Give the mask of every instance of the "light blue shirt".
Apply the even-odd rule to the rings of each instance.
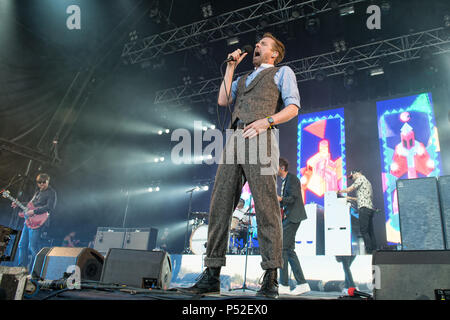
[[[282,66],[274,76],[274,82],[277,86],[281,94],[282,99],[285,107],[291,104],[296,105],[300,110],[300,96],[298,88],[295,74],[291,68],[287,66]],[[257,68],[247,77],[246,82],[246,88],[250,84],[257,75],[263,70],[270,67],[275,67],[270,64],[262,64]],[[237,85],[240,78],[239,76],[232,84],[231,92],[233,103],[236,97]]]

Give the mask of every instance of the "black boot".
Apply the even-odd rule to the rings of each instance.
[[[263,279],[260,290],[259,291],[258,290],[256,295],[259,296],[263,296],[271,298],[277,298],[278,296],[278,288],[277,273],[277,269],[268,269],[265,273]]]
[[[204,271],[199,277],[196,283],[192,287],[184,288],[177,288],[181,291],[195,294],[220,294],[220,267],[212,268],[207,267]]]

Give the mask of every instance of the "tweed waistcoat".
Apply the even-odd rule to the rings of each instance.
[[[257,75],[247,87],[245,85],[249,73],[240,78],[237,85],[236,99],[231,123],[232,125],[238,117],[242,122],[248,123],[271,116],[280,110],[283,102],[281,98],[281,94],[277,86],[274,81],[274,77],[280,68],[277,67],[271,67],[263,70]]]

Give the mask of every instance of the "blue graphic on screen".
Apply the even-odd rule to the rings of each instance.
[[[315,203],[324,206],[324,194],[328,191],[337,191],[346,185],[345,159],[345,135],[344,108],[300,115],[299,116],[298,124],[297,171],[301,182],[303,199],[305,204],[311,203]]]
[[[417,95],[377,102],[378,127],[380,143],[380,150],[382,162],[381,167],[383,185],[384,205],[386,220],[386,233],[388,243],[401,243],[399,224],[396,183],[397,179],[413,179],[423,177],[439,176],[441,171],[440,148],[437,129],[435,122],[431,92]]]

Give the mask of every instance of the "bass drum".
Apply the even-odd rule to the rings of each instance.
[[[190,250],[191,250],[193,254],[198,254],[198,255],[207,253],[206,252],[207,235],[208,231],[208,225],[204,224],[202,224],[193,230],[193,231],[190,238]]]

